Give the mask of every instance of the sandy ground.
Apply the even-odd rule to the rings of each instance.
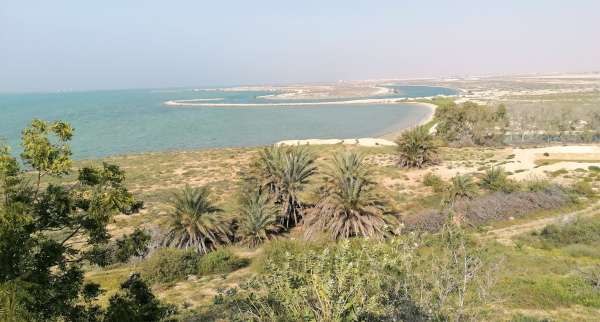
[[[600,145],[573,145],[569,146],[557,146],[541,148],[508,148],[497,151],[496,155],[506,157],[514,155],[513,157],[503,160],[499,160],[501,166],[507,171],[513,173],[510,177],[517,180],[525,180],[535,178],[543,178],[548,176],[548,173],[563,169],[571,171],[577,169],[586,169],[590,166],[600,166]],[[473,166],[469,167],[451,163],[446,163],[424,170],[411,171],[408,176],[417,180],[428,172],[432,172],[447,180],[458,174],[464,174],[478,171],[479,166]],[[546,165],[542,164],[545,161],[550,163]],[[547,152],[548,156],[543,155]]]

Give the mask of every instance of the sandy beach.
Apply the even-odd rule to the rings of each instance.
[[[287,140],[277,142],[275,145],[279,146],[284,145],[288,146],[305,145],[332,145],[339,144],[356,145],[369,147],[384,146],[395,146],[394,139],[400,135],[405,129],[400,129],[387,133],[376,138],[358,138],[336,139],[309,139]],[[437,106],[431,103],[417,102],[405,102],[407,103],[420,105],[430,110],[429,114],[414,126],[427,124],[433,120]]]

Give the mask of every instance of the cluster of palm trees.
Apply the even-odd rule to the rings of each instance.
[[[306,147],[269,147],[262,150],[252,168],[252,172],[244,181],[237,214],[234,218],[225,218],[223,210],[213,204],[207,188],[185,188],[174,196],[172,201],[173,215],[169,230],[164,239],[164,246],[195,249],[198,253],[207,253],[222,244],[237,242],[248,246],[255,247],[281,233],[297,227],[302,230],[307,239],[325,236],[336,239],[358,236],[382,238],[391,233],[395,221],[384,198],[378,194],[376,184],[371,177],[371,171],[360,154],[350,151],[335,154],[322,170],[317,169],[315,157]],[[318,173],[321,177],[314,191],[306,191],[307,184],[315,179]],[[314,203],[308,202],[306,196],[312,193]]]
[[[244,179],[237,215],[232,218],[226,218],[222,209],[214,205],[207,188],[185,188],[174,196],[172,201],[173,215],[169,230],[164,239],[164,245],[182,248],[191,248],[200,253],[206,253],[225,243],[235,242],[254,247],[283,232],[299,227],[307,239],[328,236],[332,239],[342,239],[356,236],[382,238],[392,233],[396,224],[395,216],[391,213],[389,205],[377,191],[377,187],[363,156],[353,151],[346,151],[335,154],[322,169],[318,169],[314,155],[306,147],[285,147],[273,146],[261,150],[249,176]],[[421,168],[436,162],[437,152],[433,137],[427,128],[420,126],[405,132],[397,140],[400,166]],[[457,187],[449,198],[453,200],[470,195],[470,179],[459,177],[453,185]],[[313,203],[307,202],[305,187],[320,174],[319,183],[313,193]]]

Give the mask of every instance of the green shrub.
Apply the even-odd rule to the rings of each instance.
[[[534,177],[524,182],[523,185],[526,191],[535,192],[543,191],[549,188],[551,184],[549,180],[542,178],[536,177]]]
[[[561,250],[570,256],[577,257],[581,257],[600,258],[600,249],[597,244],[592,246],[583,244],[573,244],[565,246]]]
[[[439,176],[429,172],[424,176],[423,180],[423,184],[428,187],[431,187],[435,193],[439,193],[445,191],[447,186],[448,186],[444,180]]]
[[[578,194],[587,197],[591,197],[595,195],[595,193],[590,182],[582,180],[583,181],[579,181],[572,186],[573,191]]]
[[[561,169],[551,172],[550,173],[551,176],[554,177],[559,177],[557,176],[568,174],[568,170],[564,169]]]
[[[588,169],[589,170],[593,172],[600,172],[600,167],[598,166],[589,166]]]
[[[221,248],[204,255],[199,259],[197,267],[197,272],[199,275],[203,275],[221,273],[228,273],[244,267],[248,266],[249,260],[244,258],[240,258],[234,254],[229,249]]]
[[[196,268],[198,264],[199,256],[194,251],[171,248],[163,248],[154,252],[147,260],[142,263],[142,271],[145,278],[152,283],[167,283],[185,279],[188,275],[192,275],[196,273]]]
[[[502,191],[508,193],[518,190],[518,184],[514,181],[508,178],[509,173],[505,171],[503,167],[492,167],[487,169],[484,175],[480,180],[480,184],[482,187],[491,191]]]
[[[600,242],[600,219],[596,218],[586,218],[584,219],[580,218],[571,223],[560,225],[553,224],[547,226],[539,233],[538,237],[545,242],[555,246],[560,246],[574,244],[587,244],[589,245],[593,243]]]
[[[518,314],[514,316],[513,316],[510,322],[548,322],[552,321],[544,318],[542,319],[535,317],[527,315],[519,314]]]

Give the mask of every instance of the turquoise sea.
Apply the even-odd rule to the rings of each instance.
[[[69,121],[76,130],[72,145],[74,158],[81,159],[140,152],[189,149],[194,148],[255,146],[268,144],[287,139],[318,138],[349,138],[375,136],[414,125],[427,115],[428,110],[415,104],[363,104],[257,107],[199,107],[171,108],[164,105],[164,101],[175,100],[219,98],[218,103],[277,103],[290,101],[266,100],[257,97],[273,92],[249,91],[238,92],[230,91],[179,89],[150,89],[146,90],[125,90],[51,93],[0,94],[0,138],[8,143],[14,151],[19,152],[20,131],[34,118]],[[418,97],[457,94],[453,89],[423,86],[391,86],[396,93],[385,97]]]

